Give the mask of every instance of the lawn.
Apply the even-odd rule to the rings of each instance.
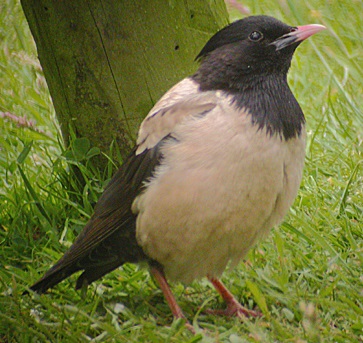
[[[253,14],[269,14],[293,25],[320,23],[329,28],[301,45],[296,53],[289,76],[289,82],[306,115],[308,136],[306,163],[302,185],[293,207],[281,226],[274,229],[268,238],[256,246],[236,269],[225,272],[223,280],[240,301],[250,308],[259,307],[263,314],[263,318],[241,320],[205,315],[203,308],[219,308],[224,305],[206,280],[186,286],[175,284],[173,289],[181,306],[198,332],[195,336],[185,329],[182,321],[174,321],[160,291],[145,268],[130,264],[126,265],[91,285],[86,294],[74,291],[75,277],[58,285],[47,295],[22,296],[22,292],[56,261],[69,246],[92,213],[93,206],[115,168],[111,161],[105,171],[96,171],[90,161],[90,156],[99,151],[95,148],[89,153],[86,140],[76,140],[69,151],[64,150],[52,103],[29,30],[18,0],[3,0],[0,4],[0,320],[0,342],[297,342],[363,342],[363,75],[363,4],[362,0],[340,1],[317,0],[243,1]],[[86,179],[86,187],[78,185],[71,165],[77,165]],[[242,15],[235,9],[231,9],[231,20],[238,19]]]

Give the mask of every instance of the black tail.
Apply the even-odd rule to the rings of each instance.
[[[29,288],[35,292],[41,294],[45,293],[48,289],[53,287],[62,281],[78,271],[82,269],[78,267],[76,268],[67,268],[59,269],[57,264],[52,268],[40,279],[34,284]],[[83,273],[78,277],[76,285],[76,290],[88,285],[95,281],[99,279],[106,274],[112,271],[122,264],[120,261],[115,261],[107,265],[102,265],[90,267],[85,269]]]
[[[59,283],[79,270],[81,269],[77,268],[65,268],[59,269],[57,264],[52,268],[40,279],[34,284],[30,287],[30,289],[37,293],[42,294],[46,292],[49,288],[51,288]]]
[[[103,194],[96,205],[94,214],[70,248],[56,264],[38,281],[29,288],[34,291],[41,294],[78,271],[84,271],[77,280],[76,289],[89,284],[115,269],[126,262],[139,262],[148,259],[136,239],[136,216],[131,210],[132,204],[135,198],[141,191],[145,181],[150,177],[156,165],[160,163],[161,156],[158,145],[136,156],[134,150],[128,159],[110,181]]]
[[[131,239],[127,236],[127,230],[117,230],[109,237],[91,249],[84,251],[79,247],[80,245],[79,241],[84,242],[81,234],[75,243],[51,269],[45,273],[43,277],[30,287],[30,289],[40,294],[44,293],[50,288],[56,285],[76,272],[83,270],[77,281],[76,289],[80,288],[84,285],[88,285],[127,262],[137,262],[147,259],[142,250],[137,244],[135,238]],[[129,227],[135,226],[133,218],[130,224],[127,221],[123,223],[125,226],[129,224]]]

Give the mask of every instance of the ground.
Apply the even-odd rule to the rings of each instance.
[[[172,286],[182,308],[198,333],[195,337],[185,328],[182,321],[174,322],[161,293],[145,269],[134,265],[126,265],[92,285],[85,294],[74,291],[75,278],[65,281],[46,296],[22,296],[23,290],[33,282],[67,249],[91,214],[93,205],[115,168],[111,162],[104,172],[95,171],[91,163],[91,156],[100,152],[85,139],[74,140],[72,150],[64,151],[50,98],[29,31],[18,1],[6,0],[0,4],[0,238],[1,245],[0,294],[0,342],[177,342],[363,342],[363,223],[363,180],[362,176],[363,132],[363,40],[361,32],[363,25],[363,5],[359,0],[344,2],[320,0],[284,1],[242,1],[252,14],[270,14],[292,25],[319,23],[329,28],[301,45],[296,53],[289,76],[289,82],[306,115],[308,134],[306,165],[299,195],[284,223],[254,249],[237,268],[224,274],[223,281],[246,307],[259,308],[264,317],[242,321],[203,314],[203,308],[222,308],[223,304],[206,279],[185,287],[179,283]],[[86,179],[86,187],[79,187],[70,165],[77,165]],[[242,16],[236,8],[231,8],[231,20]]]

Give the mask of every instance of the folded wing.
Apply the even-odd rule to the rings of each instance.
[[[71,247],[63,256],[40,280],[29,288],[41,294],[77,271],[84,270],[77,282],[77,289],[96,280],[126,262],[137,262],[148,259],[136,240],[136,215],[132,213],[131,208],[133,201],[142,191],[145,186],[145,182],[152,177],[156,166],[161,163],[163,142],[172,136],[174,128],[187,117],[192,116],[196,117],[205,115],[217,105],[217,98],[215,92],[206,92],[198,93],[198,88],[196,83],[190,79],[185,79],[165,94],[150,112],[141,125],[136,146],[128,158],[109,183],[97,204],[93,215]]]

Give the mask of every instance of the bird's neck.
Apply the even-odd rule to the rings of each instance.
[[[238,79],[231,83],[231,79],[228,83],[205,83],[201,82],[197,74],[194,76],[194,80],[198,82],[202,91],[217,90],[222,90],[232,97],[232,101],[238,109],[248,110],[251,116],[252,123],[258,126],[259,129],[265,129],[268,134],[273,135],[278,135],[283,139],[288,140],[300,135],[305,121],[304,115],[298,103],[288,85],[287,80],[286,73],[277,73],[269,75],[247,75]]]

